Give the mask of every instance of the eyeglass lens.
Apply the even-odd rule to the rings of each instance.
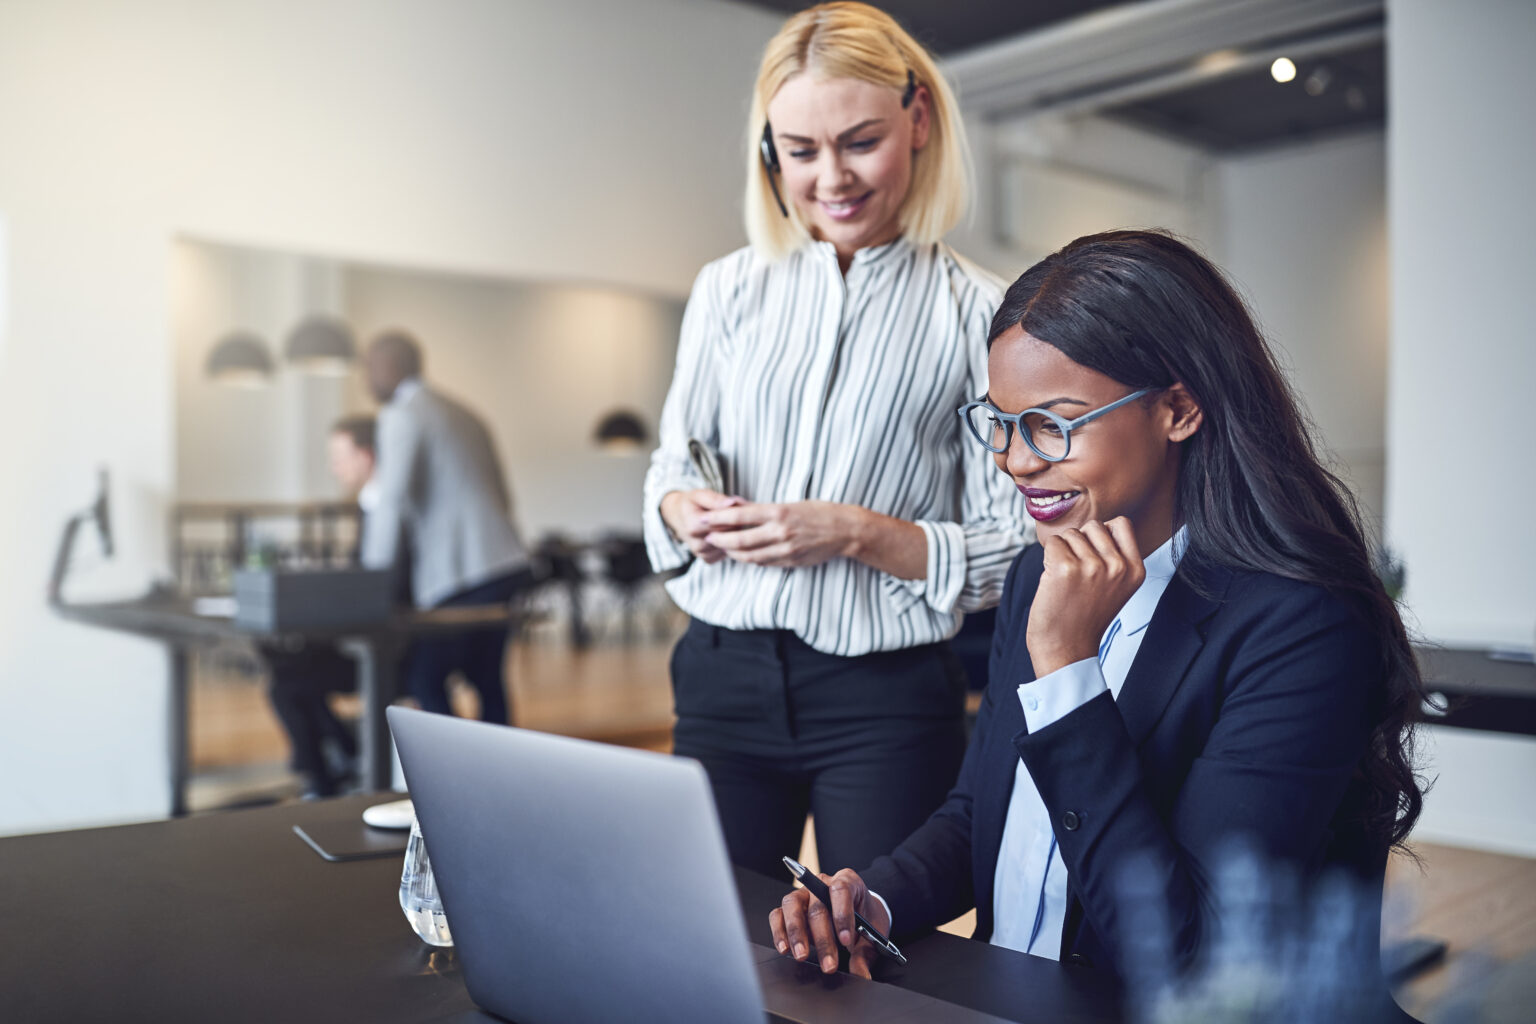
[[[1028,432],[1027,441],[1036,452],[1048,459],[1059,459],[1067,453],[1067,435],[1056,420],[1042,413],[1030,413],[1022,417],[1021,423]],[[967,416],[970,429],[983,444],[994,451],[1005,451],[1009,441],[1008,430],[1009,424],[999,419],[995,411],[984,405],[975,405],[968,410]]]

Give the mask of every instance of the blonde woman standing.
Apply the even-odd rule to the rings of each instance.
[[[827,3],[794,15],[767,46],[753,94],[746,196],[748,246],[703,268],[685,313],[676,368],[645,488],[645,532],[652,564],[660,571],[688,565],[668,590],[693,621],[673,654],[677,753],[699,759],[708,769],[733,861],[769,873],[798,849],[807,811],[813,813],[822,861],[861,864],[900,841],[941,802],[955,778],[964,750],[964,677],[947,644],[965,612],[996,605],[1008,566],[1031,536],[1022,495],[964,440],[953,408],[986,392],[986,329],[1002,295],[1001,282],[960,258],[939,240],[960,218],[968,199],[968,160],[957,105],[929,55],[888,15],[861,3]],[[717,451],[725,475],[719,489],[709,489],[689,459],[693,439]]]

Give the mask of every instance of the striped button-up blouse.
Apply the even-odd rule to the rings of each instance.
[[[716,448],[723,462],[727,491],[753,503],[812,499],[853,504],[917,523],[927,539],[927,572],[921,580],[902,580],[845,557],[807,568],[769,568],[725,559],[711,566],[698,560],[667,585],[675,602],[693,617],[731,629],[784,628],[826,654],[851,655],[909,647],[948,638],[957,631],[962,613],[996,605],[1010,561],[1034,535],[1022,496],[981,447],[965,436],[955,409],[986,391],[986,332],[1002,291],[999,281],[940,244],[918,248],[901,240],[857,252],[845,278],[830,243],[811,242],[780,262],[766,262],[747,247],[706,266],[698,276],[684,315],[676,367],[644,489],[644,532],[652,564],[659,572],[681,566],[692,556],[662,522],[658,505],[666,493],[704,486],[688,459],[687,441],[696,438]]]

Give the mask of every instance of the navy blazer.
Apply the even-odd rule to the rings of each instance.
[[[1132,855],[1148,858],[1169,901],[1175,953],[1186,959],[1198,949],[1208,910],[1212,868],[1239,834],[1266,857],[1289,863],[1308,876],[1337,865],[1368,881],[1374,918],[1360,923],[1375,950],[1386,846],[1368,834],[1361,812],[1365,794],[1359,768],[1380,711],[1384,672],[1380,643],[1349,603],[1317,587],[1263,573],[1208,570],[1195,587],[1182,567],[1163,594],[1117,700],[1104,692],[1036,734],[1028,733],[1016,687],[1035,678],[1025,642],[1025,627],[1043,567],[1043,549],[1034,545],[1018,556],[1007,578],[993,641],[989,684],[957,784],[943,805],[895,851],[862,872],[866,882],[889,902],[899,936],[928,930],[976,906],[978,940],[993,933],[993,893],[997,859],[1018,761],[1023,759],[1049,811],[1070,881],[1061,959],[1120,969],[1122,943],[1116,894],[1122,864]]]

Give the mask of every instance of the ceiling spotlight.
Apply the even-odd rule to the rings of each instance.
[[[1194,68],[1205,75],[1214,76],[1223,75],[1236,69],[1243,63],[1243,54],[1237,49],[1223,49],[1206,54],[1194,62]]]
[[[1361,87],[1352,85],[1345,92],[1344,97],[1346,106],[1353,112],[1359,113],[1366,109],[1366,95]]]
[[[1333,73],[1325,66],[1320,65],[1309,74],[1304,81],[1304,88],[1308,95],[1315,97],[1321,96],[1328,88],[1333,79]]]
[[[1282,57],[1277,59],[1271,64],[1270,71],[1273,78],[1277,83],[1288,83],[1295,78],[1297,71],[1295,64],[1288,58]]]

